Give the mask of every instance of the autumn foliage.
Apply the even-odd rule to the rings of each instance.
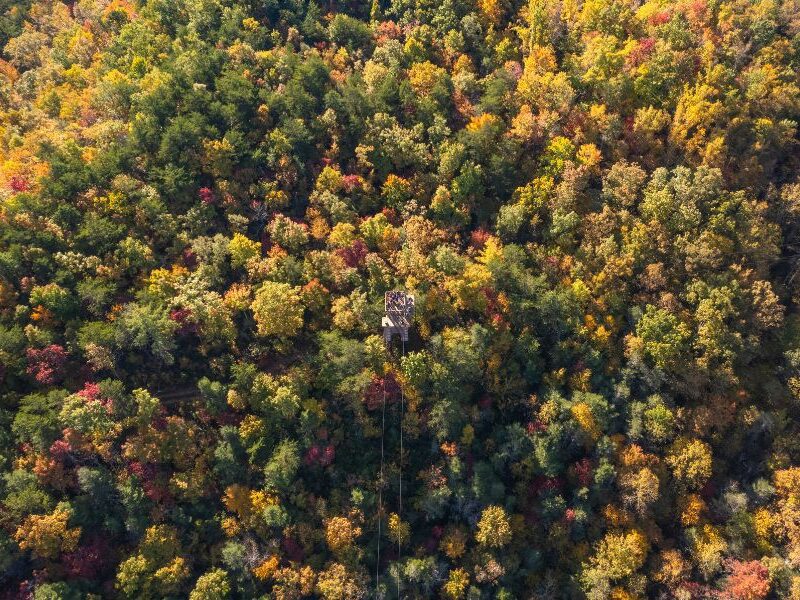
[[[49,599],[439,599],[800,599],[800,258],[800,4],[795,0],[377,0],[373,2],[201,0],[23,0],[0,3],[0,598]],[[392,289],[414,294],[416,308],[407,343],[383,344],[383,295]]]

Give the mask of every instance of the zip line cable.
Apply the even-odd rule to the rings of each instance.
[[[397,594],[398,600],[400,600],[401,581],[400,576],[400,561],[402,554],[401,550],[402,534],[402,471],[403,449],[403,428],[404,406],[404,393],[402,383],[400,386],[401,397],[399,425],[400,441],[400,451],[398,463],[399,473],[399,490],[398,513],[398,565],[397,588]],[[401,336],[402,347],[401,362],[405,355],[405,340]]]
[[[402,362],[405,357],[405,343],[408,338],[408,332],[414,312],[415,300],[413,295],[401,290],[385,291],[384,300],[386,314],[382,319],[383,336],[390,363],[395,363],[391,371],[402,368]],[[397,526],[397,557],[395,564],[397,571],[397,600],[401,599],[402,586],[400,564],[402,559],[403,525],[403,479],[404,437],[405,397],[403,385],[400,383],[400,400],[398,429],[399,437],[399,454],[397,459],[398,477]],[[385,418],[387,393],[386,388],[386,376],[390,373],[384,373],[382,384],[383,395],[382,406],[381,447],[380,479],[378,493],[378,519],[377,528],[378,538],[376,550],[376,598],[383,598],[380,582],[380,561],[383,506],[383,493],[385,462],[385,435],[386,427]],[[401,350],[398,362],[397,352],[393,350],[392,339],[394,334],[400,334]],[[390,518],[390,534],[392,522]]]
[[[382,384],[381,458],[379,476],[378,497],[377,541],[376,564],[376,598],[380,593],[380,563],[381,533],[382,529],[381,522],[383,509],[382,500],[382,494],[385,460],[385,426],[386,396],[385,375]],[[402,466],[404,443],[403,429],[404,407],[404,390],[400,384],[400,395],[401,399],[400,406],[399,425],[400,447],[398,462],[399,477],[398,482],[399,486],[398,501],[398,555],[397,596],[399,600],[401,588],[399,565],[402,554],[402,488],[403,484],[402,471]],[[402,343],[401,360],[405,355],[405,340],[401,339]]]
[[[384,446],[385,424],[386,396],[385,377],[383,379],[382,417],[381,440],[381,452],[380,473],[378,485],[378,502],[377,537],[376,574],[376,598],[379,592],[380,564],[381,530],[382,508],[382,494],[384,471]]]

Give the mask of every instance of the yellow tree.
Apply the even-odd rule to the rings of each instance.
[[[330,549],[335,553],[339,553],[350,548],[361,533],[361,529],[355,525],[346,517],[339,516],[331,518],[327,521],[325,534],[327,543]]]
[[[681,438],[672,445],[666,459],[667,463],[670,467],[676,480],[681,484],[690,489],[700,489],[710,477],[712,473],[712,455],[711,448],[704,442],[697,439]]]
[[[265,337],[287,338],[296,335],[303,325],[303,308],[299,292],[295,287],[283,283],[267,281],[256,291],[251,307],[255,318],[258,335]]]
[[[57,558],[61,553],[74,551],[77,546],[81,532],[81,528],[68,528],[68,522],[71,512],[60,507],[50,514],[28,516],[15,532],[14,537],[22,550],[29,550],[35,555],[42,558],[53,559]]]
[[[478,530],[475,536],[478,543],[485,546],[497,548],[502,547],[510,542],[512,535],[511,525],[505,510],[499,506],[494,505],[485,508],[478,523]]]
[[[632,575],[643,566],[649,549],[648,539],[638,529],[625,532],[617,533],[607,533],[597,546],[594,554],[583,567],[582,579],[584,587],[592,598],[601,597],[605,594],[610,592],[610,583],[618,581]]]
[[[237,231],[234,235],[229,244],[229,248],[231,256],[231,263],[234,268],[245,266],[250,259],[260,255],[261,246],[258,242],[251,240]]]
[[[224,600],[230,596],[230,585],[227,578],[227,573],[221,569],[213,569],[199,577],[194,588],[189,596],[189,600]]]

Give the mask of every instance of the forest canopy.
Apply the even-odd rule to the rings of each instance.
[[[29,600],[126,599],[426,599],[800,599],[800,2],[796,0],[266,0],[0,0],[0,598]],[[403,289],[416,299],[409,341],[383,344],[384,293]]]

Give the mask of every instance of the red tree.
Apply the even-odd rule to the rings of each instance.
[[[67,360],[67,354],[65,350],[62,346],[56,344],[52,344],[41,349],[27,348],[27,354],[28,364],[27,373],[33,376],[36,381],[43,385],[52,385],[63,378],[65,365]]]

